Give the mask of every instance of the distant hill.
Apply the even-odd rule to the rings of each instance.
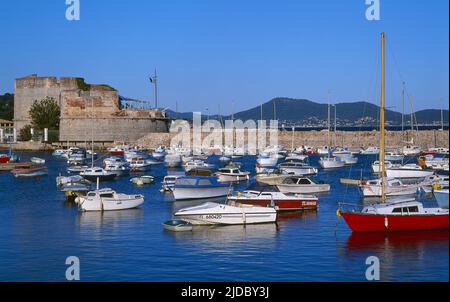
[[[312,124],[316,124],[327,120],[328,116],[328,105],[314,102],[304,99],[282,98],[275,98],[262,105],[263,119],[269,120],[274,118],[274,107],[278,121],[284,122]],[[368,102],[354,102],[350,103],[339,103],[335,105],[337,118],[339,124],[364,124],[377,123],[379,116],[379,106]],[[430,124],[441,120],[441,111],[436,109],[420,110],[414,114],[418,123]],[[255,120],[259,120],[261,115],[261,105],[250,109],[238,112],[233,115],[235,119],[247,120],[251,119]],[[385,110],[385,117],[388,124],[401,124],[401,113],[390,110]],[[170,110],[168,112],[169,117],[173,118],[192,119],[192,112],[177,113]],[[444,110],[444,121],[448,122],[449,110]],[[331,121],[334,117],[334,107],[330,107]],[[405,115],[404,118],[406,122],[410,120],[410,115]],[[232,116],[223,116],[222,119],[228,119]],[[210,118],[214,118],[218,116],[210,116]]]
[[[7,93],[3,95],[0,95],[0,119],[11,120],[13,120],[14,114],[14,95],[12,94]]]

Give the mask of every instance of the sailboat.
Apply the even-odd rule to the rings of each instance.
[[[386,201],[386,191],[385,186],[386,182],[385,169],[385,131],[384,127],[385,113],[385,61],[384,44],[385,34],[381,33],[381,63],[382,67],[381,74],[381,95],[380,118],[380,150],[381,176],[381,203],[374,204],[366,206],[359,212],[352,210],[344,210],[342,203],[337,212],[337,216],[342,216],[347,224],[353,232],[382,232],[405,231],[449,229],[449,210],[440,208],[424,208],[423,204],[411,198],[402,198],[389,201]]]

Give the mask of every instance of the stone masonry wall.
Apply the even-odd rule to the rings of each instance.
[[[118,91],[106,85],[94,85],[85,83],[84,79],[63,77],[58,80],[56,77],[39,77],[35,74],[24,78],[16,79],[15,84],[15,100],[14,117],[15,127],[18,131],[26,125],[31,123],[28,111],[35,100],[40,100],[46,97],[52,97],[57,101],[61,109],[60,130],[60,141],[80,142],[92,139],[91,130],[93,123],[94,127],[94,141],[110,142],[117,140],[128,142],[136,140],[151,132],[168,132],[168,122],[163,112],[156,110],[143,110],[121,109]]]
[[[449,131],[429,130],[410,133],[412,132],[407,130],[403,140],[401,131],[386,131],[386,149],[393,149],[402,147],[410,140],[412,134],[414,139],[414,144],[422,148],[426,149],[434,147],[449,147]],[[379,145],[379,131],[338,131],[336,134],[336,144],[342,146],[354,149],[365,148]],[[294,147],[305,145],[313,147],[321,147],[327,145],[328,136],[326,131],[298,131],[294,133]],[[160,145],[169,146],[172,139],[177,133],[152,133],[136,141],[139,144],[151,148],[155,148]],[[278,132],[278,142],[286,148],[290,149],[292,142],[292,132]],[[331,133],[332,142],[335,134]],[[267,144],[269,141],[269,137],[267,134]]]

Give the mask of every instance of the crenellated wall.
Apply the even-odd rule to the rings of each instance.
[[[39,77],[35,74],[24,78],[16,79],[15,84],[15,99],[14,118],[15,126],[18,131],[26,125],[31,123],[28,111],[35,100],[40,100],[46,97],[52,97],[57,101],[61,109],[60,126],[60,140],[77,142],[88,140],[92,137],[90,128],[94,125],[94,140],[108,142],[117,140],[126,141],[133,141],[151,132],[168,132],[168,121],[165,117],[164,113],[158,110],[121,110],[118,92],[113,88],[106,85],[96,85],[88,84],[81,78],[75,78],[63,77],[58,80],[56,77]]]

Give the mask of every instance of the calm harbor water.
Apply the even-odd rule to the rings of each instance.
[[[127,176],[115,181],[102,183],[100,187],[110,187],[126,193],[140,193],[145,195],[145,203],[141,208],[127,211],[96,213],[82,213],[55,188],[55,177],[65,173],[66,163],[45,153],[24,153],[20,156],[25,161],[34,156],[46,158],[50,176],[39,179],[14,179],[10,173],[0,174],[0,281],[64,281],[66,268],[65,261],[68,256],[78,256],[81,262],[81,281],[365,281],[366,260],[367,256],[377,256],[380,260],[382,281],[449,281],[449,242],[448,231],[412,233],[352,235],[344,221],[335,216],[338,202],[353,202],[362,203],[357,187],[345,187],[338,182],[341,177],[370,177],[369,157],[361,157],[357,165],[333,171],[320,171],[316,178],[331,184],[331,193],[320,195],[319,211],[282,216],[278,224],[240,226],[200,227],[189,233],[173,233],[165,231],[161,225],[175,209],[193,204],[193,202],[174,202],[170,195],[159,192],[160,183],[167,172],[163,165],[155,166],[147,173],[156,176],[156,183],[143,187],[134,187]],[[247,157],[241,160],[244,170],[254,171],[254,158]],[[434,206],[435,202],[431,196],[421,196],[426,206]],[[235,189],[243,189],[249,184],[241,183]],[[318,166],[318,158],[312,157],[311,163]]]

